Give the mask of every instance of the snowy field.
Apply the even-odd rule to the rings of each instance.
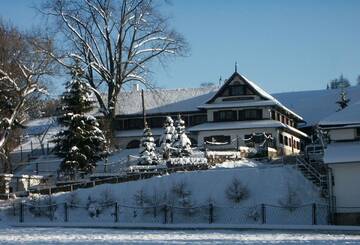
[[[58,228],[6,228],[0,230],[0,244],[34,244],[38,245],[43,244],[255,244],[336,244],[360,244],[360,234],[338,234],[299,232],[267,231],[236,231],[214,230],[178,230],[174,231],[156,230],[134,230],[112,229],[80,229]]]

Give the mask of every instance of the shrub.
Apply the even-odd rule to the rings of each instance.
[[[280,203],[281,207],[285,208],[291,212],[295,211],[297,208],[297,207],[302,205],[302,201],[300,196],[298,192],[294,189],[289,186],[288,185],[286,196],[282,199],[279,200],[279,205]]]
[[[247,187],[243,185],[239,179],[235,178],[233,178],[232,182],[228,185],[225,191],[226,196],[228,200],[237,204],[246,199],[249,197],[249,191]]]

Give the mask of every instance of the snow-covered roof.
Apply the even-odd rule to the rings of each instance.
[[[360,163],[360,142],[349,142],[333,143],[329,144],[325,150],[324,155],[324,163],[328,164],[345,163],[356,163],[354,162]]]
[[[192,132],[201,131],[205,131],[226,130],[236,129],[263,128],[286,128],[301,135],[305,137],[308,135],[294,128],[275,120],[255,120],[253,121],[242,121],[220,122],[209,122],[201,124],[188,128],[188,131]]]
[[[324,89],[324,90],[303,91],[293,92],[289,92],[273,94],[276,98],[288,107],[303,116],[305,121],[306,121],[306,125],[311,126],[316,125],[320,121],[325,118],[336,112],[339,108],[339,105],[335,102],[339,100],[341,91],[340,89],[332,89],[328,90]],[[354,86],[352,87],[346,88],[347,96],[350,100],[349,105],[351,105],[359,101],[360,101],[360,86]]]
[[[360,122],[360,100],[350,105],[342,110],[338,111],[323,119],[319,122],[319,125],[323,126],[342,125],[358,125]]]
[[[212,98],[218,90],[218,87],[206,87],[202,88],[168,89],[145,90],[145,105],[147,114],[154,114],[161,113],[165,114],[181,112],[193,112],[200,111],[199,107]],[[315,125],[321,120],[329,116],[337,111],[339,107],[336,102],[340,97],[340,89],[325,90],[316,90],[278,93],[270,95],[287,108],[301,115],[306,122],[306,126],[311,126]],[[117,115],[125,115],[142,114],[141,99],[141,91],[135,91],[131,92],[120,92],[117,108]],[[360,86],[355,86],[346,88],[347,96],[350,100],[349,105],[360,101]]]
[[[265,99],[272,101],[274,105],[276,105],[280,107],[289,113],[296,117],[300,120],[303,120],[303,118],[299,115],[285,106],[275,98],[260,87],[254,82],[248,79],[244,76],[236,72],[234,72],[232,76],[227,80],[219,90],[220,91],[230,83],[235,77],[239,77],[255,90],[259,95]],[[207,100],[207,104],[209,104],[218,94],[217,92],[208,102]]]
[[[194,112],[199,111],[198,106],[202,104],[217,91],[218,87],[212,86],[207,87],[195,88],[167,89],[163,89],[145,90],[144,93],[145,106],[147,114],[165,113],[178,112]],[[118,98],[116,110],[116,115],[123,115],[142,114],[142,108],[141,91],[132,91],[130,92],[121,92]]]

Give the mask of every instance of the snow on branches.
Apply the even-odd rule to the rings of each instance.
[[[173,146],[174,144],[175,150],[176,148],[175,155],[182,157],[180,156],[187,156],[191,155],[192,151],[191,146],[191,142],[187,135],[186,136],[185,127],[185,121],[181,119],[181,117],[179,114],[178,117],[175,123],[176,132],[174,136],[175,140]]]
[[[140,143],[140,160],[139,164],[142,165],[156,165],[158,161],[158,158],[156,154],[156,144],[154,143],[154,139],[151,130],[146,123],[143,133],[143,136]]]
[[[66,84],[66,90],[61,98],[63,115],[59,118],[59,122],[65,126],[66,130],[59,132],[55,137],[54,141],[56,144],[54,150],[56,154],[64,159],[60,166],[60,172],[66,177],[75,178],[78,171],[85,173],[92,173],[96,166],[96,162],[106,156],[107,152],[106,142],[104,134],[100,129],[96,118],[90,115],[86,115],[93,109],[93,101],[89,98],[91,94],[86,83],[83,82],[82,77],[82,71],[78,64],[76,64],[72,70],[72,80]]]
[[[135,80],[149,87],[148,75],[152,63],[160,59],[160,63],[165,57],[181,55],[187,53],[187,43],[181,35],[169,27],[168,18],[164,18],[157,10],[153,0],[127,0],[119,1],[115,0],[99,1],[95,0],[61,1],[48,0],[42,7],[42,13],[49,16],[58,23],[64,34],[64,40],[67,44],[64,49],[57,53],[47,53],[64,66],[68,66],[69,60],[78,59],[86,69],[84,77],[93,89],[98,91],[99,85],[105,85],[107,89],[107,101],[99,93],[95,93],[102,112],[109,118],[113,118],[118,95],[124,84]]]

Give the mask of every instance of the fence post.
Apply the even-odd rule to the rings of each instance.
[[[49,207],[50,217],[50,221],[53,221],[53,206],[51,202],[50,203]]]
[[[31,148],[30,154],[34,153],[33,152],[33,144],[32,139],[30,143],[32,144],[30,144]]]
[[[21,201],[20,205],[19,220],[20,223],[23,223],[24,221],[24,212],[23,207],[24,209],[23,204]]]
[[[36,170],[35,169],[37,176],[39,173],[39,164],[37,161],[35,164],[35,168]]]
[[[209,205],[209,224],[212,224],[213,222],[213,205],[211,202]]]
[[[118,221],[118,204],[119,203],[115,202],[114,211],[114,220],[116,224]]]
[[[167,205],[164,205],[164,224],[168,223],[167,222]]]
[[[174,211],[173,213],[173,207],[171,207],[170,209],[169,207],[170,215],[170,222],[172,225],[173,221],[173,215]]]
[[[266,224],[266,208],[265,204],[261,204],[261,222],[262,224]]]
[[[47,150],[46,155],[49,155],[49,142],[47,142]]]
[[[312,206],[312,225],[316,225],[317,224],[316,213],[316,203],[313,203]]]
[[[21,144],[20,146],[20,160],[22,163],[23,159],[23,149]]]
[[[64,204],[64,221],[67,222],[68,222],[68,205],[66,201]]]

